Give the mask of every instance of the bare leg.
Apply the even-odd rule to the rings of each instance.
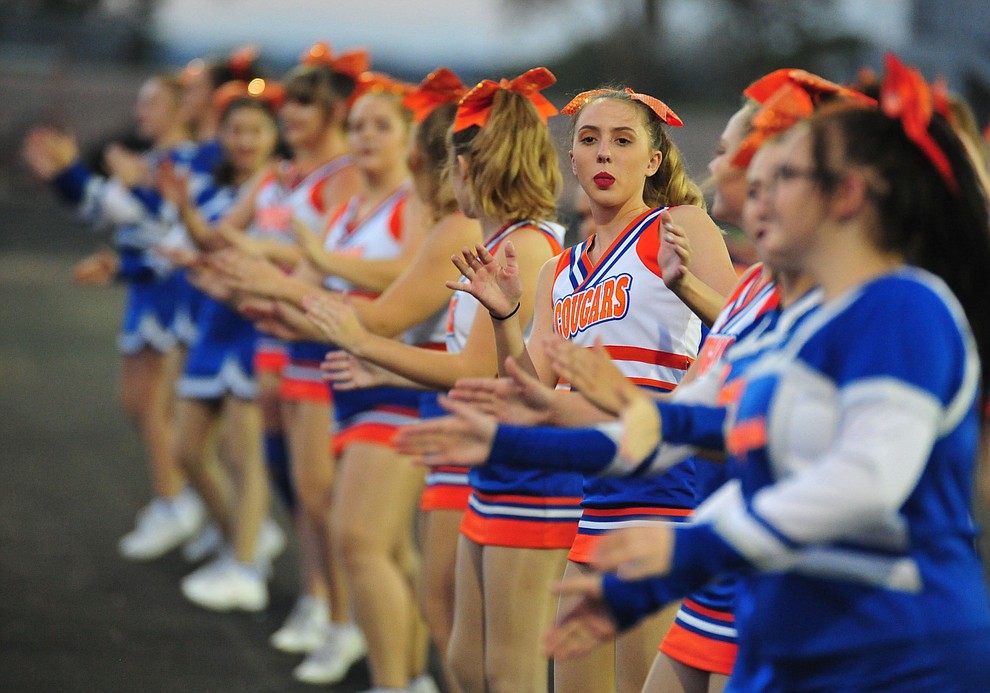
[[[466,693],[482,693],[486,691],[485,670],[485,629],[483,595],[482,546],[461,535],[458,541],[456,557],[456,576],[454,618],[446,661],[457,682],[457,689]]]
[[[554,617],[557,599],[551,587],[562,578],[568,549],[526,549],[486,546],[483,551],[485,627],[485,668],[488,690],[494,693],[545,693],[548,688],[548,659],[543,653],[543,637]]]
[[[210,516],[221,528],[225,535],[230,536],[233,529],[229,511],[230,505],[229,490],[217,466],[208,463],[205,451],[211,438],[210,431],[218,417],[217,404],[202,400],[182,399],[177,403],[176,423],[178,446],[178,458],[185,472],[203,501]]]
[[[384,446],[357,443],[349,446],[343,456],[334,508],[333,529],[339,552],[343,559],[358,623],[367,641],[372,679],[376,686],[402,688],[408,684],[411,625],[410,620],[415,604],[412,590],[405,568],[399,561],[400,551],[409,540],[416,500],[423,483],[424,471],[412,465],[409,459]]]
[[[235,505],[232,509],[233,519],[233,544],[238,561],[251,564],[255,559],[257,539],[262,523],[267,516],[269,507],[269,490],[261,448],[262,419],[260,411],[256,403],[229,397],[224,401],[223,420],[223,446],[227,453],[237,481],[237,492]]]
[[[692,667],[672,659],[663,653],[659,651],[641,693],[722,693],[728,681],[728,676],[721,674],[715,674]]]
[[[123,356],[120,383],[120,398],[126,413],[138,431],[147,453],[154,495],[162,497],[174,497],[182,491],[185,480],[175,455],[171,414],[173,401],[172,388],[174,384],[176,356],[160,353],[147,347],[134,354]]]
[[[420,525],[420,541],[423,553],[422,577],[419,583],[418,600],[433,642],[441,657],[444,678],[449,690],[456,690],[453,675],[446,663],[446,658],[454,617],[456,554],[460,527],[464,511],[439,509],[422,513]]]

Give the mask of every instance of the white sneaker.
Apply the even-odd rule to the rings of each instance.
[[[325,638],[319,647],[311,652],[302,663],[295,668],[292,675],[299,681],[312,684],[332,684],[343,680],[352,666],[365,656],[367,649],[364,638],[357,626],[352,624],[342,625],[331,624],[325,631]]]
[[[183,578],[181,582],[181,588],[185,597],[195,604],[214,611],[228,611],[236,609],[253,612],[262,610],[268,605],[268,592],[265,577],[255,566],[240,563],[227,555],[223,555]]]
[[[441,692],[436,682],[430,674],[426,673],[421,673],[410,681],[408,688],[409,693],[441,693]]]
[[[209,522],[196,534],[183,544],[181,552],[184,559],[191,563],[197,563],[220,552],[225,544],[223,534],[216,522]]]
[[[256,556],[256,560],[260,563],[264,562],[269,564],[283,552],[286,546],[286,538],[285,534],[281,528],[271,517],[265,519],[260,528],[257,541]]]
[[[162,556],[176,548],[184,542],[198,530],[204,520],[205,512],[202,503],[196,495],[190,491],[185,491],[172,498],[157,497],[138,513],[136,527],[118,541],[118,549],[121,556],[129,560],[142,561],[151,560]]]
[[[326,600],[313,597],[309,595],[302,595],[298,599],[283,625],[270,638],[271,645],[281,651],[289,653],[310,653],[322,644],[329,625],[328,607]]]

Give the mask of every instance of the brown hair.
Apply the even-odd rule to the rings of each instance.
[[[467,183],[468,194],[473,205],[484,217],[501,220],[528,219],[539,221],[553,219],[562,182],[557,156],[546,125],[531,102],[522,94],[502,89],[495,95],[489,120],[484,127],[472,126],[451,134],[450,145],[451,157],[462,154],[470,161],[470,171]]]

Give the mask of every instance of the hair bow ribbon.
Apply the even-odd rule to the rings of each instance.
[[[300,58],[301,63],[307,65],[324,65],[333,71],[350,77],[355,81],[370,68],[370,59],[367,51],[359,49],[346,52],[335,57],[328,43],[324,41],[319,41],[311,46]]]
[[[621,93],[625,93],[633,100],[644,104],[659,117],[662,122],[674,127],[682,127],[683,123],[679,116],[663,102],[655,97],[645,94],[635,92],[630,88],[626,87]],[[615,94],[619,90],[607,89],[596,89],[583,92],[574,97],[561,111],[562,114],[572,115],[576,113],[588,103],[598,97],[610,94]]]
[[[427,75],[421,83],[407,96],[403,99],[402,104],[413,113],[414,121],[418,123],[425,119],[433,110],[444,104],[459,101],[467,91],[465,86],[453,71],[445,67],[441,67]]]
[[[555,106],[539,93],[543,89],[555,83],[556,77],[544,66],[529,70],[512,80],[503,79],[497,82],[488,79],[481,82],[463,96],[460,100],[453,128],[455,132],[462,130],[473,125],[482,127],[488,122],[495,96],[501,90],[513,91],[522,95],[532,102],[544,123],[552,115],[558,112]]]

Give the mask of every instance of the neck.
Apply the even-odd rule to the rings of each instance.
[[[479,218],[478,221],[481,227],[483,240],[487,243],[491,239],[504,227],[513,221],[512,219]]]
[[[602,250],[610,246],[613,241],[628,227],[631,222],[650,208],[641,198],[628,200],[620,206],[608,207],[592,204],[592,215],[595,222],[595,247]]]
[[[159,150],[168,148],[188,139],[188,134],[184,127],[177,126],[170,129],[154,140],[153,148]]]
[[[797,271],[782,271],[777,274],[775,278],[780,290],[780,305],[785,308],[789,306],[815,286],[814,282],[810,275]]]
[[[382,172],[370,173],[366,171],[361,171],[364,184],[364,194],[366,202],[377,202],[389,196],[407,180],[409,176],[408,170],[403,166],[398,166],[391,170]]]
[[[295,153],[293,158],[298,167],[305,172],[347,153],[346,137],[338,127],[329,127],[318,140],[308,143],[302,143],[294,148]]]
[[[824,300],[829,300],[856,286],[861,285],[890,272],[904,262],[900,254],[880,250],[872,240],[876,234],[876,230],[857,223],[849,223],[825,229],[822,235],[824,239],[806,258],[803,264],[813,281],[824,290]]]

